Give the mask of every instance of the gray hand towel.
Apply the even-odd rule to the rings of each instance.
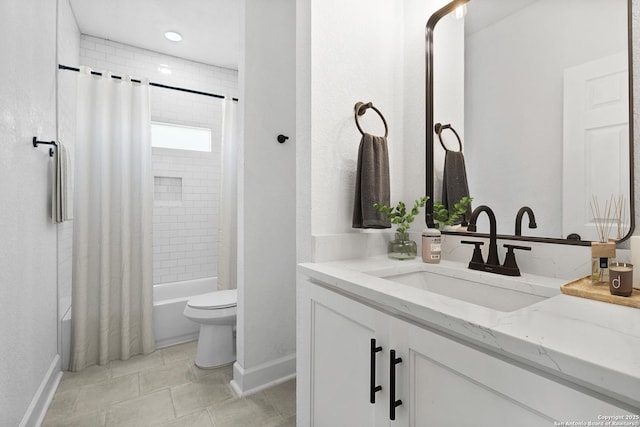
[[[352,228],[390,228],[391,224],[384,213],[379,212],[373,208],[374,203],[390,205],[390,190],[389,167],[388,150],[386,137],[375,136],[364,133],[359,146]]]
[[[460,201],[462,197],[469,197],[469,192],[464,157],[462,152],[446,150],[443,175],[442,203],[450,212],[455,210],[454,204]],[[471,210],[470,205],[465,216],[468,220]],[[461,218],[457,223],[466,222],[465,218]]]

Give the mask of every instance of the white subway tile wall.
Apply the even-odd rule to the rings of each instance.
[[[217,276],[218,220],[220,181],[220,167],[222,104],[220,99],[160,88],[151,87],[150,91],[152,120],[182,125],[212,128],[212,153],[158,148],[153,148],[154,202],[153,228],[154,284]],[[98,71],[108,70],[116,74],[128,74],[135,78],[147,78],[153,82],[233,97],[237,97],[238,89],[237,71],[194,62],[86,35],[81,35],[80,46],[80,63]],[[163,65],[171,68],[171,75],[164,74],[157,69]]]
[[[154,203],[158,206],[165,204],[178,205],[182,205],[182,178],[178,177],[154,176]]]
[[[160,184],[159,193],[165,193],[161,200],[154,200],[154,251],[154,283],[162,283],[217,276],[218,222],[220,180],[219,176],[219,143],[216,152],[208,153],[180,150],[153,148],[153,165],[155,182]]]

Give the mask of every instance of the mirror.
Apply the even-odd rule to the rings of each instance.
[[[531,207],[535,215],[537,229],[529,229],[526,214],[522,224],[522,236],[514,239],[588,245],[598,237],[594,220],[612,219],[610,237],[622,241],[632,234],[634,226],[632,115],[630,61],[631,0],[455,0],[433,14],[427,23],[426,36],[427,73],[426,78],[426,126],[433,131],[436,124],[450,124],[462,140],[470,196],[474,198],[472,206],[489,205],[496,215],[498,233],[503,236],[515,236],[516,213],[523,206]],[[435,132],[427,132],[427,195],[431,197],[426,208],[426,221],[429,227],[434,227],[433,200],[441,200],[444,150]],[[458,143],[453,132],[441,133],[445,146],[456,151]],[[619,222],[605,206],[613,198],[622,205]],[[479,223],[477,231],[488,232],[488,226]],[[455,14],[466,7],[466,14]],[[577,235],[581,240],[566,240]]]

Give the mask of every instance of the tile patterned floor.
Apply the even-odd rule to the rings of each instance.
[[[295,427],[295,379],[274,387],[243,398],[236,397],[229,384],[232,377],[232,365],[206,370],[197,368],[193,363],[196,349],[196,341],[158,350],[148,356],[136,356],[127,361],[113,361],[107,366],[94,366],[77,373],[65,372],[43,423],[42,427],[141,427],[145,426],[178,427]]]

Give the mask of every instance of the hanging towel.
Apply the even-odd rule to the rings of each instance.
[[[73,218],[73,199],[72,180],[71,165],[66,147],[60,141],[54,151],[53,165],[52,170],[53,175],[52,180],[52,219],[54,223],[60,223]]]
[[[373,208],[374,203],[390,205],[390,184],[388,150],[386,137],[374,136],[364,132],[359,146],[352,228],[390,228],[391,224],[384,213],[379,212]]]
[[[464,157],[462,151],[456,151],[446,150],[444,165],[443,176],[442,203],[450,212],[455,210],[454,205],[459,202],[462,197],[469,197],[469,192]],[[466,218],[468,218],[471,211],[470,205],[467,210]],[[456,222],[459,223],[465,221],[465,217]]]

